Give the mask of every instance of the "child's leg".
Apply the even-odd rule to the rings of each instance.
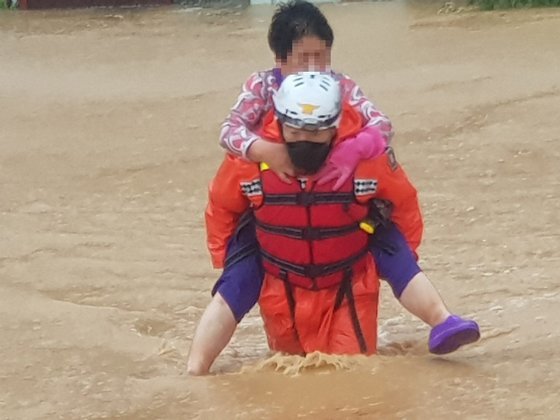
[[[414,255],[401,232],[392,223],[387,226],[380,226],[376,231],[370,243],[370,251],[374,257],[380,276],[387,280],[400,303],[411,313],[432,326],[429,343],[430,352],[438,354],[444,354],[454,351],[463,345],[476,341],[480,338],[479,328],[475,321],[467,320],[451,315],[436,289],[418,265]]]
[[[450,315],[440,295],[418,265],[416,259],[405,238],[395,225],[389,224],[385,226],[378,226],[370,243],[370,250],[375,260],[380,276],[388,282],[392,289],[394,294],[403,306],[411,313],[432,327],[444,321]]]
[[[412,278],[404,289],[399,299],[400,303],[410,312],[432,327],[444,322],[451,314],[446,307],[441,297],[433,285],[424,273],[420,271]]]
[[[213,362],[229,342],[236,328],[237,323],[246,315],[257,302],[262,284],[264,275],[256,239],[254,222],[241,225],[237,233],[230,241],[228,248],[226,266],[212,291],[213,299],[204,312],[199,323],[192,342],[188,360],[188,373],[195,375],[207,374]]]

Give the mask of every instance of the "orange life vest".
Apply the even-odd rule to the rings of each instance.
[[[263,266],[267,272],[296,286],[314,290],[328,288],[339,284],[346,278],[351,278],[353,273],[364,270],[367,251],[368,234],[360,229],[359,223],[368,215],[368,206],[357,202],[355,198],[353,180],[347,181],[338,192],[333,192],[331,183],[322,186],[314,185],[310,191],[303,187],[304,179],[288,184],[282,181],[270,170],[261,171],[262,205],[255,210],[257,233],[263,259]]]

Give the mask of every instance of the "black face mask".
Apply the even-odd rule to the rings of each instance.
[[[287,143],[288,153],[293,164],[296,168],[304,172],[304,174],[309,175],[317,173],[325,161],[330,151],[331,147],[330,143],[319,143],[308,141],[296,141],[298,142]]]

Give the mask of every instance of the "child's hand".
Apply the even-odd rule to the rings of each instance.
[[[338,190],[347,180],[353,176],[357,166],[361,160],[372,159],[382,154],[387,145],[386,141],[380,130],[376,127],[368,127],[364,129],[353,138],[346,139],[335,146],[325,166],[319,172],[317,176],[318,185],[323,185],[332,181],[337,180],[333,188],[334,191]]]
[[[286,183],[291,184],[292,182],[289,177],[295,176],[295,170],[288,154],[286,146],[282,144],[259,139],[252,144],[248,150],[247,157],[254,162],[265,162],[273,172],[274,171],[281,180]]]

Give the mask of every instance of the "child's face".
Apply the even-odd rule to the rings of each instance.
[[[325,71],[329,70],[331,59],[331,48],[328,47],[325,41],[313,35],[311,36],[305,36],[293,43],[292,50],[288,55],[286,60],[277,60],[277,64],[280,68],[281,72],[284,76],[295,73],[305,71]]]

